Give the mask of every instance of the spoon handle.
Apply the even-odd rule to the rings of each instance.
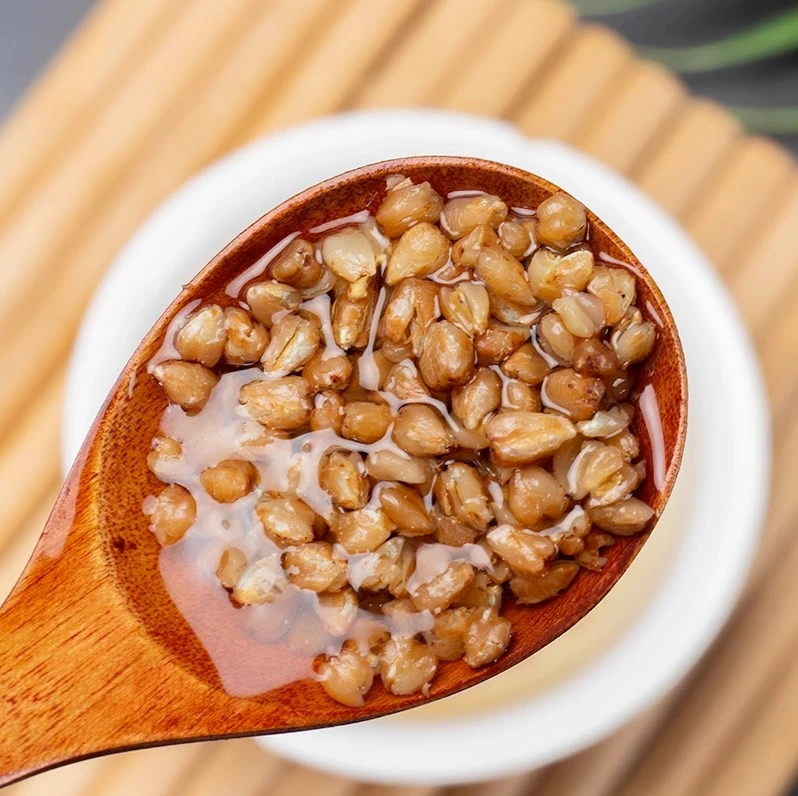
[[[175,668],[165,664],[157,646],[150,643],[113,583],[95,536],[70,506],[68,486],[60,497],[27,570],[0,611],[0,727],[0,786],[50,767],[115,749],[152,744],[163,738],[183,734],[173,712],[171,728],[163,709],[164,695],[174,693]],[[176,699],[173,709],[181,710]]]

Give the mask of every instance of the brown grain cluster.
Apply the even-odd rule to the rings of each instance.
[[[636,306],[636,282],[631,270],[603,262],[591,247],[588,217],[582,204],[560,192],[533,208],[510,208],[499,197],[472,191],[441,197],[430,185],[396,177],[389,178],[386,196],[373,215],[290,237],[231,306],[206,304],[183,316],[150,368],[171,401],[148,456],[149,469],[168,486],[144,505],[160,544],[196,545],[198,570],[214,562],[209,573],[239,606],[267,605],[280,615],[268,638],[316,660],[318,680],[331,697],[352,707],[362,704],[376,673],[392,694],[426,693],[440,662],[462,659],[472,668],[490,664],[508,648],[512,627],[500,610],[506,596],[528,605],[552,598],[568,587],[581,568],[600,569],[615,537],[645,530],[654,512],[634,494],[647,472],[631,427],[635,409],[635,371],[656,345],[656,327]]]

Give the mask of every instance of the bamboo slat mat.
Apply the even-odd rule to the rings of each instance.
[[[341,109],[394,105],[436,106],[507,118],[528,135],[560,137],[629,176],[680,219],[713,261],[735,296],[758,348],[770,394],[775,432],[775,481],[766,534],[744,597],[731,623],[695,672],[678,690],[610,739],[564,762],[524,776],[481,786],[446,790],[447,796],[636,796],[777,796],[798,772],[798,610],[798,541],[793,530],[798,516],[798,246],[798,171],[790,156],[772,142],[747,136],[723,109],[688,95],[676,78],[656,65],[638,60],[625,42],[604,28],[584,24],[559,0],[224,0],[102,0],[0,131],[0,372],[12,374],[0,396],[0,591],[8,592],[32,548],[59,486],[58,431],[64,362],[88,299],[116,252],[149,212],[193,172],[238,145],[279,127]],[[18,784],[7,791],[18,796],[259,794],[340,796],[443,796],[435,788],[386,788],[351,782],[278,761],[247,740],[152,750],[89,761]]]

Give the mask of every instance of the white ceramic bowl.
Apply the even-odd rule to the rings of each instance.
[[[137,343],[186,281],[243,228],[281,201],[308,186],[350,168],[393,157],[440,154],[480,156],[524,168],[563,186],[599,214],[631,247],[659,283],[673,310],[686,350],[690,391],[688,455],[691,497],[682,510],[683,532],[654,592],[619,638],[563,681],[540,694],[483,715],[427,722],[387,718],[350,726],[263,738],[264,745],[290,758],[344,775],[374,781],[444,784],[496,777],[550,763],[608,735],[676,684],[704,652],[727,618],[739,593],[756,544],[767,491],[770,453],[767,411],[756,362],[745,331],[712,267],[669,217],[630,183],[587,157],[555,142],[530,141],[503,123],[456,114],[405,110],[358,113],[321,120],[262,139],[218,162],[187,183],[150,217],[115,260],[86,314],[69,369],[63,431],[63,466],[67,469],[106,394]]]

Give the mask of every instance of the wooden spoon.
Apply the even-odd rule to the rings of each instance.
[[[392,161],[361,168],[315,186],[278,206],[239,236],[188,284],[138,347],[100,413],[68,477],[26,571],[0,611],[0,685],[3,700],[0,783],[8,783],[59,764],[104,753],[182,741],[273,733],[348,723],[400,711],[427,701],[423,696],[394,697],[376,683],[362,708],[348,708],[328,698],[317,684],[305,678],[256,697],[238,697],[226,691],[208,654],[169,596],[159,569],[159,547],[142,513],[142,500],[159,489],[144,460],[167,399],[145,370],[172,319],[187,302],[199,298],[230,304],[224,287],[285,236],[378,204],[385,193],[386,176],[400,172],[418,182],[429,180],[442,195],[454,190],[479,189],[497,194],[511,205],[535,207],[558,189],[535,175],[495,163],[465,158],[427,157]],[[607,256],[628,265],[637,277],[638,307],[659,326],[659,343],[639,378],[649,411],[637,411],[634,427],[650,470],[639,495],[660,515],[670,495],[681,461],[686,429],[687,391],[684,357],[671,313],[654,281],[631,252],[604,223],[590,213],[592,245]],[[473,671],[461,661],[443,665],[431,688],[430,699],[446,696],[491,677],[531,655],[572,626],[606,595],[646,541],[647,534],[620,539],[606,552],[607,564],[600,573],[582,570],[563,595],[537,606],[508,606],[506,614],[514,623],[514,636],[508,651],[492,665]]]

